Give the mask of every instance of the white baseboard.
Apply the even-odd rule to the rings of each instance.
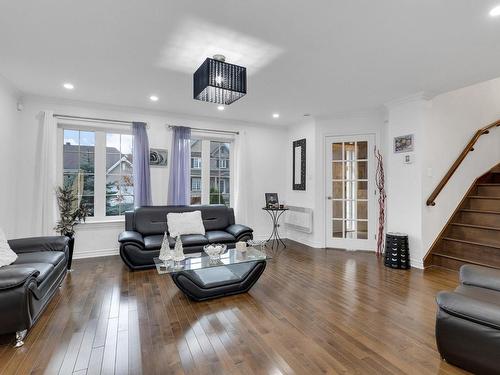
[[[422,260],[420,259],[418,259],[410,258],[410,263],[411,267],[419,269],[424,269],[424,265]]]
[[[74,253],[73,258],[74,259],[81,259],[98,257],[119,255],[119,251],[118,247],[113,249],[103,249],[97,250],[79,251]]]

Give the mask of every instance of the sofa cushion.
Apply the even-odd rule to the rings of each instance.
[[[161,243],[162,245],[164,235],[152,235],[144,237],[144,246],[146,250],[156,250],[161,248]]]
[[[46,251],[42,252],[24,253],[19,254],[17,260],[13,263],[16,264],[39,263],[46,263],[51,264],[55,266],[64,260],[65,256],[64,252],[56,251]]]
[[[167,218],[168,232],[172,237],[176,237],[180,235],[189,235],[194,234],[205,235],[205,230],[204,225],[202,219],[201,211],[197,210],[192,212],[174,213],[168,213]]]
[[[197,234],[193,234],[191,235],[181,235],[181,240],[183,244],[184,247],[198,246],[202,246],[208,244],[208,240],[205,236]],[[171,247],[173,248],[175,244],[175,239],[170,236],[169,236],[168,240]]]
[[[2,267],[0,269],[0,290],[12,288],[16,287],[25,283],[28,278],[32,277],[36,277],[39,273],[36,269],[29,267],[15,267],[11,265],[10,266]]]
[[[17,258],[17,254],[12,250],[8,242],[2,229],[0,227],[0,267],[9,265],[13,263],[16,259]]]
[[[208,239],[209,243],[224,243],[235,242],[235,237],[229,233],[224,231],[207,231],[205,235],[206,238]]]
[[[37,284],[39,285],[51,274],[54,269],[53,265],[49,263],[23,263],[21,264],[13,264],[8,267],[10,267],[14,268],[12,269],[18,268],[22,269],[31,268],[37,270],[39,273],[36,277]]]

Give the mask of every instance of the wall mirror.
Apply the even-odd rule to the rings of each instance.
[[[306,139],[302,139],[293,142],[293,152],[292,185],[293,190],[306,190]]]

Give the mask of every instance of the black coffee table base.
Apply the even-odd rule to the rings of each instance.
[[[249,262],[217,267],[194,270],[182,271],[171,273],[171,277],[176,285],[182,292],[195,301],[202,301],[232,295],[248,292],[261,276],[266,266],[266,260],[258,260],[260,261]]]

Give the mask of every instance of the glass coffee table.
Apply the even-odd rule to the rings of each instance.
[[[181,291],[193,300],[200,301],[247,292],[255,284],[262,274],[266,266],[266,260],[271,258],[266,253],[253,247],[247,247],[245,252],[234,249],[228,249],[216,260],[210,259],[205,252],[190,254],[186,254],[186,259],[178,262],[172,261],[163,261],[158,258],[153,258],[159,274],[169,274],[176,285]]]

